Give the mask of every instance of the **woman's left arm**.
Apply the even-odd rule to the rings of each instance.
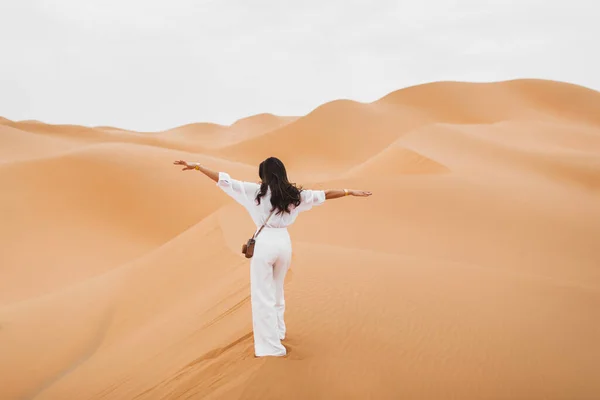
[[[192,162],[189,163],[183,160],[179,160],[174,162],[175,165],[183,165],[184,167],[181,171],[190,170],[196,170],[200,171],[217,183],[219,179],[219,173],[212,170],[198,163]]]

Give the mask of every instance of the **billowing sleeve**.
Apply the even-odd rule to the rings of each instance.
[[[219,172],[219,178],[216,184],[221,189],[227,194],[243,206],[248,206],[252,202],[254,193],[258,190],[258,184],[233,179],[227,172]]]
[[[301,204],[297,208],[298,212],[306,211],[310,210],[313,206],[317,206],[323,204],[326,199],[324,190],[302,190],[301,195]]]

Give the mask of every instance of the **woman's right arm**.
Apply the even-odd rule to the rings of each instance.
[[[329,189],[325,190],[301,190],[301,204],[297,208],[298,212],[301,212],[309,210],[316,206],[323,204],[328,199],[333,199],[348,196],[348,195],[365,197],[371,195],[371,192],[358,190],[338,189]]]
[[[372,193],[368,191],[357,190],[341,189],[328,189],[324,190],[326,199],[334,199],[342,197],[349,196],[366,197],[371,195]]]

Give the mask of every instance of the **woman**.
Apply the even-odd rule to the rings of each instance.
[[[281,343],[286,333],[284,318],[285,303],[284,298],[284,279],[290,265],[292,249],[287,227],[293,223],[300,212],[309,210],[314,206],[322,204],[326,199],[334,199],[346,196],[371,196],[370,192],[358,190],[305,190],[299,189],[289,182],[284,164],[278,158],[270,157],[260,163],[259,170],[260,184],[232,179],[226,172],[216,172],[198,163],[189,163],[183,160],[175,161],[174,165],[184,165],[183,171],[194,169],[200,171],[217,183],[220,188],[248,211],[258,229],[265,224],[256,238],[254,253],[250,263],[251,300],[255,353],[257,357],[286,355],[286,349]]]

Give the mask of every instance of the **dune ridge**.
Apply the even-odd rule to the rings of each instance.
[[[2,213],[0,267],[0,370],[2,399],[305,399],[309,398],[514,399],[592,399],[600,390],[595,371],[600,370],[600,322],[597,317],[600,301],[600,93],[576,85],[546,80],[524,79],[490,83],[436,82],[396,90],[368,104],[342,98],[322,105],[302,117],[285,117],[264,113],[241,119],[230,125],[193,123],[158,132],[136,132],[108,126],[87,127],[0,118],[0,209]],[[290,230],[294,248],[292,268],[286,282],[287,357],[280,359],[254,359],[252,349],[248,264],[238,250],[254,227],[245,212],[197,171],[182,172],[171,164],[174,159],[196,160],[243,180],[257,180],[257,163],[271,154],[285,161],[291,180],[309,188],[348,187],[374,191],[370,199],[336,199],[302,216]]]

